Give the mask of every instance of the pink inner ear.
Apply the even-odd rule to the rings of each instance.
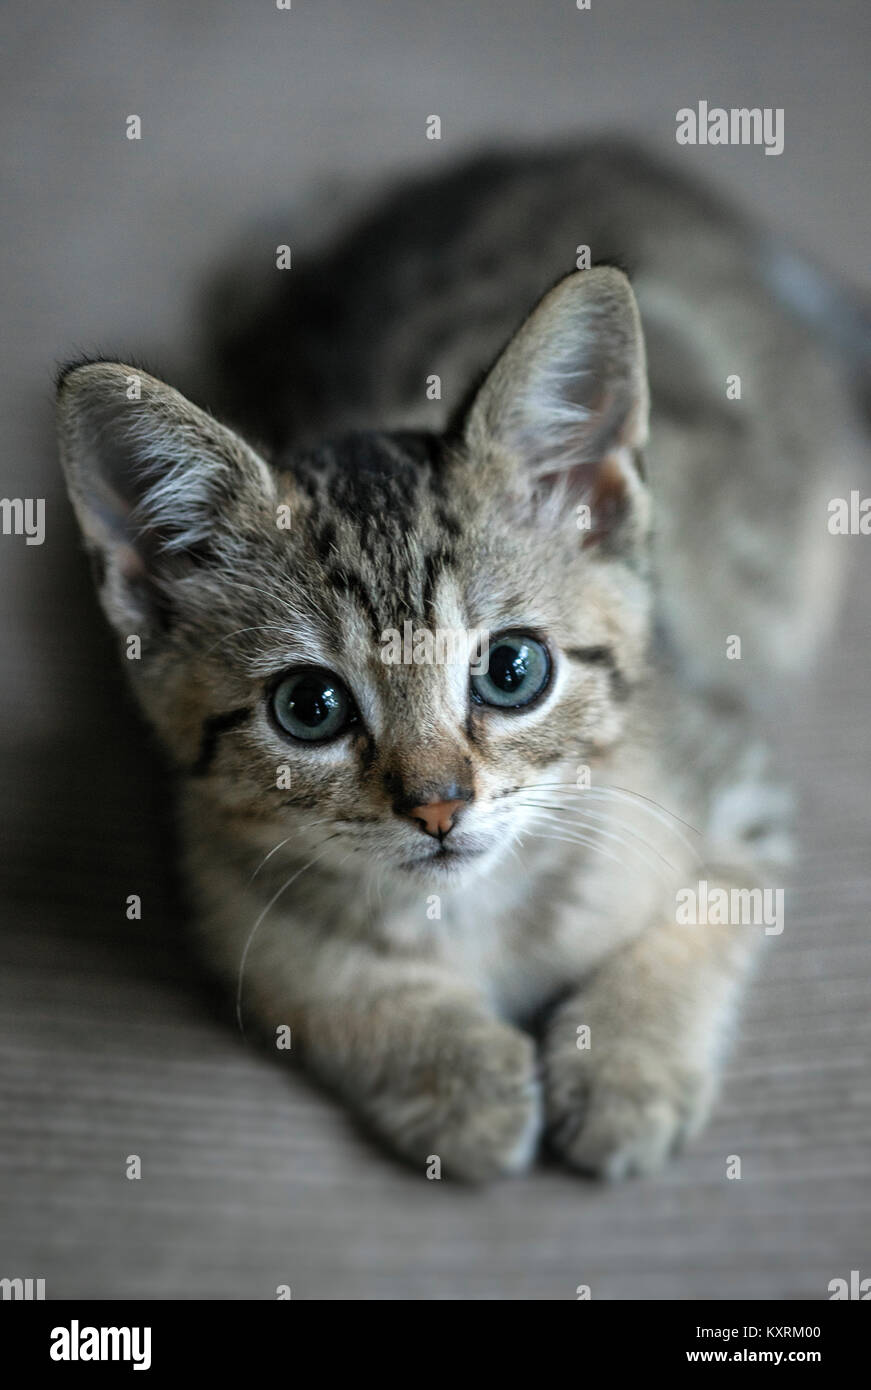
[[[583,545],[596,544],[615,528],[625,514],[629,501],[625,475],[614,457],[608,457],[595,469],[589,500],[592,517],[592,525],[584,538]]]
[[[625,472],[614,453],[606,456],[599,462],[586,462],[567,469],[541,474],[537,480],[537,487],[544,492],[562,483],[567,486],[569,496],[578,503],[586,504],[590,510],[590,526],[583,529],[582,546],[598,544],[619,524],[626,514],[630,500]]]

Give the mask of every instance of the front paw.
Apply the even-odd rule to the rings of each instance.
[[[703,1124],[709,1111],[714,1087],[711,1075],[674,1055],[633,1039],[608,1040],[600,1034],[597,1051],[594,1030],[589,1050],[578,1050],[575,1044],[551,1047],[545,1058],[545,1101],[548,1138],[555,1151],[574,1169],[609,1180],[653,1172]]]
[[[542,1122],[542,1107],[534,1044],[526,1035],[494,1023],[460,1026],[431,1041],[411,1067],[404,1066],[366,1105],[367,1117],[391,1146],[423,1172],[436,1157],[444,1174],[477,1183],[526,1169],[535,1155]]]

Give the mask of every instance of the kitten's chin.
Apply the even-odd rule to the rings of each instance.
[[[398,862],[396,869],[405,879],[413,879],[430,886],[448,882],[456,883],[476,877],[494,862],[498,855],[498,849],[455,849],[445,846],[434,853],[426,854]]]

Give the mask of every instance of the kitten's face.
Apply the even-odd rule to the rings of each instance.
[[[606,372],[554,370],[553,350],[530,382],[517,381],[518,365],[539,361],[542,330],[534,315],[485,385],[464,430],[449,442],[413,435],[362,435],[270,468],[247,445],[159,383],[118,365],[95,364],[75,369],[62,390],[64,456],[85,536],[103,559],[102,600],[121,637],[142,636],[142,660],[131,668],[141,699],[177,763],[257,856],[283,841],[351,871],[363,863],[430,882],[477,871],[510,852],[544,786],[576,783],[578,766],[592,761],[621,734],[629,692],[642,670],[648,603],[638,536],[643,508],[633,461],[644,411],[635,398],[637,361],[624,383],[609,357]],[[632,339],[634,303],[613,280],[598,287]],[[550,393],[579,377],[591,377],[592,402],[553,402]],[[560,342],[566,337],[565,306],[557,315]],[[569,426],[577,457],[565,457]],[[142,394],[129,397],[131,374]]]
[[[399,873],[436,879],[484,867],[509,850],[530,814],[522,789],[577,779],[577,768],[613,742],[621,729],[627,690],[637,677],[645,628],[645,588],[634,572],[580,548],[576,514],[570,509],[549,526],[522,499],[491,490],[484,459],[471,460],[422,437],[365,436],[297,461],[292,472],[277,476],[277,505],[290,507],[290,531],[249,519],[235,540],[240,552],[208,572],[204,563],[189,583],[189,624],[163,664],[160,722],[172,720],[175,709],[197,706],[205,724],[211,714],[247,711],[213,740],[204,760],[188,741],[185,761],[232,816],[248,818],[259,843],[304,835],[313,852],[323,843],[327,862],[359,868],[361,855]],[[427,834],[418,808],[458,800],[449,834]]]

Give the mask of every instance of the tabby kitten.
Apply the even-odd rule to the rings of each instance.
[[[781,888],[787,827],[757,735],[766,697],[779,698],[806,663],[834,589],[825,504],[853,447],[845,391],[812,332],[774,298],[770,250],[736,215],[627,148],[596,145],[544,156],[504,155],[408,186],[321,251],[294,253],[294,270],[219,345],[223,382],[214,404],[239,434],[152,377],[119,362],[87,361],[62,374],[58,401],[61,455],[86,546],[97,558],[101,602],[121,642],[141,637],[141,660],[126,661],[140,702],[178,771],[187,862],[202,949],[235,994],[241,1023],[274,1041],[283,1036],[376,1133],[421,1171],[437,1156],[445,1172],[476,1181],[526,1168],[543,1136],[572,1168],[612,1177],[651,1170],[704,1120],[762,924],[686,925],[675,906],[686,888]],[[464,659],[384,660],[389,635],[460,633]],[[630,270],[573,268],[579,245]]]

